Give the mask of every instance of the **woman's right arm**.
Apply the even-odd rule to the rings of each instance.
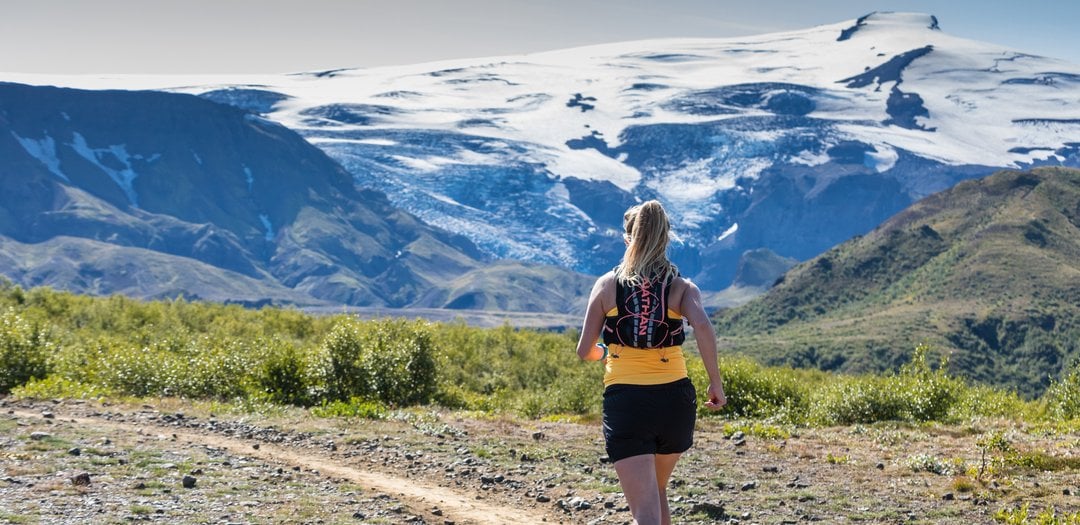
[[[608,274],[599,278],[594,285],[589,300],[577,347],[577,354],[581,360],[596,361],[603,358],[604,351],[596,345],[601,333],[606,311],[603,298],[613,280]]]
[[[719,370],[718,361],[716,336],[713,326],[706,313],[702,303],[700,291],[696,285],[687,280],[687,289],[683,296],[681,306],[681,312],[693,329],[699,353],[704,363],[710,382],[707,393],[706,407],[713,410],[718,410],[727,403]]]

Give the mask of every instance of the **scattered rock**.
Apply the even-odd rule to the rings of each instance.
[[[45,432],[37,431],[30,434],[30,439],[35,441],[39,441],[47,439],[52,437],[52,435]]]
[[[189,475],[185,475],[182,479],[182,486],[189,489],[195,487],[197,480],[194,476]]]
[[[54,419],[55,417],[54,413],[49,411],[45,411],[41,413],[42,417],[46,419]]]
[[[744,440],[745,438],[745,433],[742,431],[735,431],[730,437],[731,440],[734,441]]]
[[[131,487],[135,490],[143,490],[147,488],[147,486],[145,483],[140,481]]]
[[[540,503],[547,503],[551,501],[551,499],[548,495],[541,494],[536,497],[536,501]]]
[[[252,448],[255,450],[259,450],[260,446],[260,444],[258,443],[256,443],[252,445]]]
[[[734,440],[734,445],[737,447],[741,447],[745,445],[746,443],[745,439],[736,439],[738,440]]]
[[[363,513],[358,511],[359,512],[356,512],[351,516],[355,519],[360,520],[364,520],[368,517]]]
[[[84,472],[77,475],[71,478],[72,484],[78,486],[88,486],[91,482],[91,478],[89,473]]]
[[[591,509],[592,505],[587,501],[580,497],[574,497],[568,500],[559,500],[558,505],[563,509],[569,511],[576,510],[578,511]]]
[[[542,431],[537,431],[532,433],[532,437],[533,439],[538,441],[544,439],[545,435]]]
[[[776,466],[765,466],[762,468],[763,472],[771,473],[775,473],[779,472],[779,468]]]
[[[945,493],[942,497],[943,500],[947,501],[951,501],[955,500],[955,496],[954,494],[950,492],[951,493]]]
[[[74,456],[80,456],[81,454],[81,449],[77,447],[73,447],[67,451],[68,454]]]
[[[693,505],[690,510],[690,514],[704,514],[711,519],[719,521],[729,518],[729,516],[726,512],[722,503],[701,502]]]
[[[879,462],[874,466],[879,470],[884,470],[885,466],[885,464],[881,462]]]
[[[744,483],[740,488],[741,491],[746,491],[750,490],[755,489],[757,488],[757,484],[755,480],[750,482]]]

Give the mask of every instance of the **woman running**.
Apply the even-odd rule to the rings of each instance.
[[[684,339],[683,318],[688,321],[696,336],[698,348],[709,377],[706,407],[718,411],[726,402],[718,366],[715,333],[702,305],[700,291],[692,282],[679,276],[677,267],[668,260],[666,252],[669,241],[669,221],[661,204],[654,200],[631,208],[624,215],[626,251],[620,264],[597,280],[591,293],[577,351],[579,358],[589,361],[603,360],[605,364],[603,412],[603,429],[607,453],[615,468],[635,521],[639,525],[667,525],[671,522],[666,487],[678,459],[692,444],[696,413],[696,392],[688,376],[681,345]],[[597,344],[602,331],[604,345]]]

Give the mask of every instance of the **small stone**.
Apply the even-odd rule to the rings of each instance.
[[[537,431],[532,433],[532,437],[533,439],[538,441],[544,439],[545,435],[542,431]]]
[[[74,456],[80,456],[81,454],[81,449],[77,447],[74,447],[68,450],[68,454]]]
[[[540,503],[547,503],[551,501],[550,497],[544,494],[541,494],[536,497],[536,501]]]
[[[950,492],[951,493],[945,493],[942,497],[943,500],[948,501],[952,501],[956,498],[954,494]]]
[[[731,435],[730,439],[734,441],[744,440],[745,438],[745,433],[742,431],[737,431]]]
[[[90,474],[85,472],[77,475],[71,478],[72,483],[77,486],[86,486],[90,485],[91,481]]]
[[[35,441],[39,441],[47,439],[52,437],[52,435],[48,433],[44,432],[37,431],[30,434],[30,439]]]
[[[190,475],[185,475],[182,479],[182,486],[189,489],[195,487],[197,480],[198,479]]]
[[[750,482],[744,483],[740,488],[741,491],[746,491],[751,490],[757,488],[757,486],[756,481],[752,481]]]
[[[780,469],[776,466],[766,466],[762,468],[763,472],[772,473],[777,473]]]
[[[737,447],[745,446],[746,442],[745,439],[738,439],[734,441],[734,445]]]
[[[1067,488],[1066,488],[1061,492],[1066,496],[1071,496],[1072,494],[1071,490]]]
[[[43,418],[48,419],[54,419],[55,417],[54,413],[49,411],[45,411],[41,414]]]
[[[442,510],[438,508],[434,508],[431,512],[433,515],[437,516],[441,516],[443,515],[443,511]]]
[[[362,520],[366,519],[366,515],[364,513],[357,511],[359,512],[356,512],[351,516],[355,519]]]
[[[139,481],[141,482],[136,483],[132,488],[135,490],[143,490],[147,488],[147,485],[143,482]]]
[[[255,450],[259,450],[260,446],[260,444],[256,443],[252,445],[252,448]]]
[[[599,457],[599,461],[601,464],[612,463],[612,462],[610,457],[605,455],[606,456],[601,456]]]
[[[876,469],[880,470],[884,470],[885,466],[884,463],[880,462],[878,462],[875,466]]]
[[[589,510],[592,506],[589,502],[584,499],[580,497],[572,497],[568,503],[571,508],[575,510]]]

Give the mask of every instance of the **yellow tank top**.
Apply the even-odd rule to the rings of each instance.
[[[688,376],[684,355],[680,346],[675,346],[652,349],[642,349],[619,345],[609,345],[605,368],[604,387],[616,384],[649,385],[670,383]],[[610,317],[618,314],[618,309],[611,309],[606,315]],[[673,318],[680,319],[682,318],[669,309],[667,314]]]

